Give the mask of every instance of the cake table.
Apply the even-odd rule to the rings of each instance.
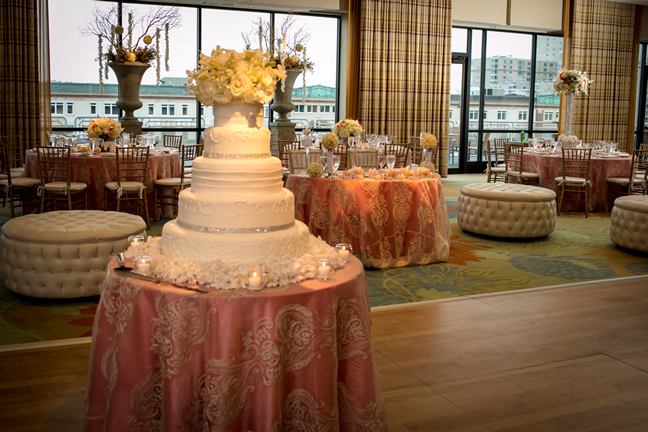
[[[387,430],[378,376],[373,360],[369,303],[362,263],[353,257],[343,269],[337,271],[329,281],[308,280],[301,283],[254,292],[246,290],[218,290],[203,294],[145,281],[114,271],[116,263],[112,262],[104,285],[94,324],[89,374],[84,413],[84,430],[207,430],[238,431],[303,430],[305,424],[314,430]]]

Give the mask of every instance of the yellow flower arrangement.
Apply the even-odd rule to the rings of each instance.
[[[331,129],[334,134],[342,138],[347,138],[352,135],[357,136],[363,132],[363,128],[360,123],[356,120],[344,119],[335,124]]]
[[[281,66],[268,61],[261,50],[239,52],[222,48],[218,45],[210,57],[201,53],[198,67],[192,71],[187,71],[188,81],[187,92],[193,94],[203,105],[210,106],[216,103],[227,103],[233,100],[240,99],[247,103],[266,103],[273,100],[276,82],[286,77],[286,73]]]
[[[112,119],[106,118],[97,118],[91,122],[86,131],[89,138],[101,138],[106,139],[111,138],[115,139],[119,137],[123,129],[118,121]]]
[[[421,147],[425,149],[432,149],[436,148],[438,140],[435,136],[431,134],[428,134],[423,136],[421,140]]]
[[[338,145],[338,139],[336,135],[332,133],[327,133],[322,139],[322,147],[329,150],[335,149]]]
[[[324,171],[324,169],[322,165],[318,163],[311,163],[307,168],[307,174],[311,177],[321,177]]]

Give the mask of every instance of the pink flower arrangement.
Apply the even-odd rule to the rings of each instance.
[[[356,136],[360,135],[363,131],[361,124],[356,120],[344,119],[335,124],[331,129],[334,134],[342,138],[347,138],[352,135]]]
[[[91,122],[86,131],[89,138],[101,138],[106,139],[111,138],[115,139],[119,137],[123,129],[118,121],[112,119],[106,118],[97,118]]]

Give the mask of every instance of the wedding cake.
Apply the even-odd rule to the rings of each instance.
[[[204,130],[204,154],[193,161],[191,187],[179,194],[178,218],[164,225],[161,238],[149,237],[148,241],[136,243],[127,249],[124,257],[133,259],[144,257],[152,262],[152,274],[165,281],[184,284],[193,284],[216,289],[259,288],[258,276],[263,276],[263,286],[271,287],[310,279],[344,266],[344,261],[333,247],[309,234],[308,228],[294,218],[294,195],[283,187],[281,162],[270,154],[270,131],[263,126],[263,104],[273,99],[276,82],[287,75],[281,67],[267,61],[261,51],[237,52],[216,48],[211,57],[202,55],[198,69],[188,72],[189,82],[187,90],[206,106],[214,105],[214,126]]]
[[[294,195],[288,190],[283,188],[281,161],[270,154],[270,131],[263,126],[263,106],[259,103],[244,103],[238,99],[229,103],[216,105],[214,112],[214,126],[204,132],[204,154],[193,161],[191,188],[180,192],[177,219],[164,225],[162,237],[162,249],[165,256],[183,258],[196,261],[209,261],[219,258],[223,263],[234,265],[246,262],[263,261],[273,257],[281,257],[288,260],[296,259],[306,252],[309,239],[308,227],[294,218]]]

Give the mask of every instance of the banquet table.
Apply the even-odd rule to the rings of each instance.
[[[116,161],[114,154],[102,154],[103,156],[71,156],[71,180],[88,184],[88,210],[104,210],[105,184],[117,180]],[[180,177],[181,170],[179,152],[172,152],[167,154],[151,154],[148,161],[147,192],[147,201],[149,209],[149,216],[154,218],[154,182],[161,178]],[[25,177],[40,178],[37,152],[27,150],[25,160]]]
[[[591,157],[590,176],[591,185],[588,211],[606,212],[607,207],[605,201],[605,193],[607,186],[607,178],[616,177],[626,177],[630,175],[631,157]],[[562,155],[540,152],[536,153],[525,151],[523,155],[524,165],[524,171],[539,173],[539,186],[553,190],[557,193],[557,201],[559,197],[559,188],[555,178],[562,177]],[[584,194],[566,194],[562,206],[562,211],[582,211],[584,207]]]
[[[163,283],[152,283],[115,271],[115,259],[109,265],[94,323],[89,372],[84,409],[84,431],[149,430],[202,430],[237,431],[309,430],[387,431],[378,374],[374,366],[369,303],[364,272],[361,262],[352,257],[345,268],[336,271],[329,281],[308,280],[282,287],[268,288],[258,292],[246,290],[211,290],[206,294],[182,290]]]
[[[313,178],[303,175],[289,175],[286,187],[294,193],[296,218],[306,224],[314,236],[319,236],[330,244],[347,243],[352,245],[354,254],[360,258],[366,268],[388,268],[447,261],[449,255],[450,225],[439,174],[435,174],[433,178],[417,180],[348,180],[333,178]]]

